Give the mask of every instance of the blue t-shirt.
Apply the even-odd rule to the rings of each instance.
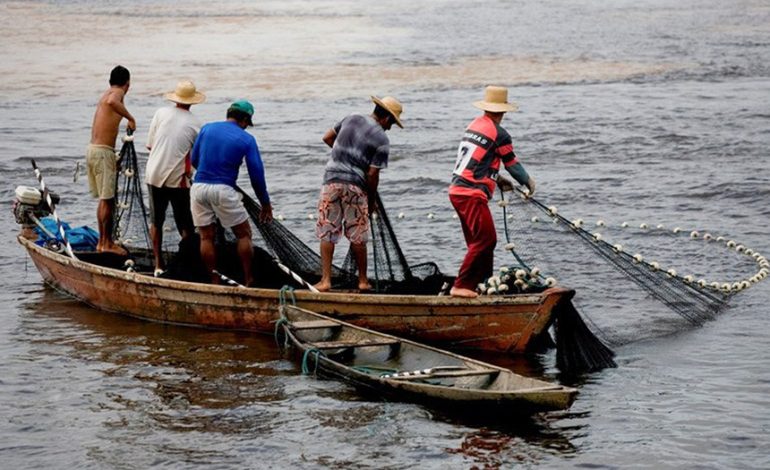
[[[267,190],[263,164],[255,138],[232,120],[205,124],[201,129],[192,149],[191,161],[196,170],[194,182],[213,184],[225,184],[235,188],[240,166],[245,158],[251,185],[260,202],[264,205],[270,203],[269,195]]]
[[[382,169],[387,167],[389,151],[389,140],[381,126],[370,116],[363,116],[354,114],[346,117],[334,126],[336,136],[329,160],[325,168],[323,184],[339,182],[354,184],[366,190],[366,174],[370,166]]]

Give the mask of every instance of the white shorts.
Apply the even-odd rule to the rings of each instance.
[[[232,187],[222,184],[194,183],[190,189],[191,209],[194,225],[200,227],[212,225],[218,218],[223,227],[231,228],[248,220],[248,215],[242,203],[242,195]]]

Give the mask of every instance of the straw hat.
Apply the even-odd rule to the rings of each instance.
[[[186,80],[178,82],[175,90],[164,95],[164,98],[168,100],[176,103],[192,105],[202,103],[207,97],[202,93],[197,91],[195,86],[192,81]]]
[[[401,103],[396,99],[392,97],[388,96],[380,99],[375,96],[371,96],[371,100],[377,105],[388,111],[395,120],[397,125],[402,129],[404,127],[400,119],[400,116],[403,110]]]
[[[518,107],[517,103],[508,103],[508,91],[506,87],[492,86],[487,86],[485,90],[484,100],[475,102],[473,104],[474,106],[483,110],[496,113],[517,111]]]

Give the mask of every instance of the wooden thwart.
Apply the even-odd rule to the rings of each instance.
[[[291,328],[294,330],[310,330],[314,329],[335,328],[340,328],[341,326],[336,322],[325,320],[312,320],[308,321],[299,321],[291,323]]]
[[[396,375],[384,378],[395,380],[416,380],[438,378],[452,378],[470,376],[472,376],[499,374],[500,370],[488,369],[471,369],[473,370],[451,371],[440,371],[424,374],[418,372],[411,375]]]
[[[394,347],[400,345],[401,341],[386,339],[376,339],[374,340],[369,339],[365,340],[345,341],[338,341],[316,342],[311,344],[311,347],[321,350],[328,349],[334,349],[353,348],[377,346],[387,346]]]

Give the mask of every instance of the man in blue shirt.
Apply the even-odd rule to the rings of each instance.
[[[220,278],[211,271],[216,270],[216,253],[215,248],[216,218],[225,227],[230,227],[237,239],[237,251],[241,260],[244,276],[244,284],[249,286],[254,282],[251,266],[253,254],[252,235],[247,213],[242,204],[241,194],[235,189],[240,166],[245,159],[250,180],[253,189],[262,206],[260,217],[262,222],[269,222],[272,218],[272,209],[266,185],[263,165],[255,138],[244,130],[252,125],[253,105],[247,101],[241,100],[233,103],[228,109],[226,121],[210,123],[203,126],[194,144],[191,157],[192,165],[197,169],[191,190],[191,206],[193,221],[199,232],[201,240],[200,247],[201,256],[214,284],[219,284]]]

